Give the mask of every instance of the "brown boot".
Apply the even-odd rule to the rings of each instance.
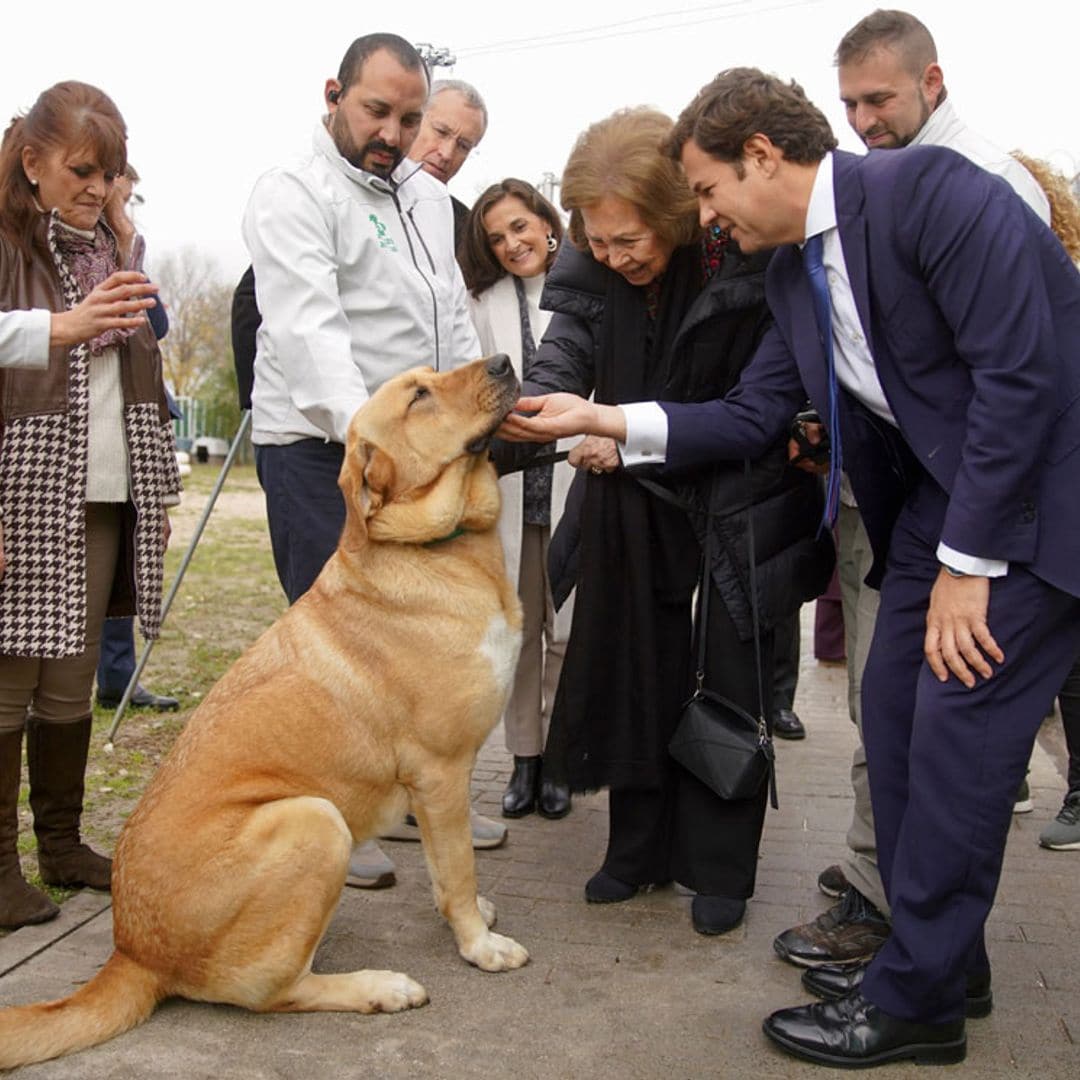
[[[111,860],[95,852],[80,840],[79,826],[83,803],[85,774],[91,730],[91,718],[87,717],[71,723],[43,723],[31,717],[27,725],[30,802],[38,844],[38,860],[42,880],[51,885],[80,886],[109,890],[111,883]]]
[[[50,920],[59,913],[59,907],[46,895],[29,885],[22,876],[17,846],[18,832],[17,804],[20,783],[22,730],[0,732],[0,928],[13,929]]]

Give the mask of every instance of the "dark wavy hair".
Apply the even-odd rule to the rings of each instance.
[[[0,149],[0,230],[27,258],[31,257],[34,228],[39,215],[34,190],[25,173],[22,162],[23,149],[28,147],[41,156],[57,150],[77,152],[85,148],[90,151],[104,170],[121,175],[127,166],[126,125],[114,102],[101,90],[82,82],[64,81],[44,91],[26,114],[13,119],[4,134]]]
[[[545,221],[557,242],[562,243],[563,227],[557,210],[534,186],[522,180],[510,177],[487,188],[476,201],[467,220],[458,252],[458,259],[467,288],[474,297],[478,297],[507,274],[491,250],[484,218],[495,205],[510,196],[520,199],[529,210]],[[554,260],[556,252],[549,252],[545,266],[548,270]]]
[[[838,145],[825,115],[808,100],[800,85],[794,81],[788,83],[754,68],[725,69],[704,87],[680,115],[665,145],[666,154],[679,161],[684,144],[692,139],[703,151],[718,160],[734,165],[739,176],[746,141],[756,134],[763,134],[782,151],[788,161],[801,164],[815,164]]]

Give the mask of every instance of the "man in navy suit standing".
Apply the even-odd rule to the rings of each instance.
[[[838,151],[827,121],[795,85],[747,68],[724,71],[683,111],[669,144],[699,199],[703,224],[719,224],[747,251],[776,246],[766,291],[776,321],[736,388],[723,400],[689,406],[664,402],[608,407],[564,395],[522,400],[519,408],[540,412],[506,422],[504,435],[541,440],[586,431],[622,442],[624,463],[663,462],[670,473],[719,458],[754,457],[780,435],[806,397],[816,402],[832,439],[831,501],[842,465],[849,474],[876,557],[868,582],[881,587],[881,609],[863,684],[864,729],[880,866],[893,917],[893,932],[854,991],[838,1000],[779,1011],[765,1020],[765,1033],[788,1052],[818,1063],[859,1067],[906,1059],[946,1063],[966,1055],[965,1012],[985,1015],[991,1006],[989,964],[982,931],[996,892],[1012,807],[1041,719],[1080,649],[1080,509],[1072,495],[1080,453],[1080,276],[1055,237],[1005,182],[943,147],[915,147],[858,157]]]

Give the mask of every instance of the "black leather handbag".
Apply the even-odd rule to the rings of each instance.
[[[671,756],[722,799],[731,800],[750,798],[760,791],[762,784],[769,782],[771,806],[778,808],[775,774],[775,758],[771,732],[764,706],[752,504],[748,504],[749,580],[758,692],[758,716],[755,720],[746,709],[704,686],[710,581],[715,537],[711,527],[706,529],[706,542],[699,583],[694,629],[698,645],[695,691],[685,706],[668,748]],[[713,497],[710,493],[709,516],[714,517]],[[747,460],[745,467],[748,484],[750,480],[750,466]]]

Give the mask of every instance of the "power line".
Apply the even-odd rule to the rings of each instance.
[[[680,28],[743,17],[753,14],[764,14],[796,7],[803,7],[820,4],[822,0],[791,0],[764,8],[734,11],[730,8],[746,8],[748,0],[729,0],[725,3],[658,13],[611,23],[542,35],[507,40],[457,50],[459,57],[469,59],[497,52],[502,54],[568,45],[573,45]],[[668,20],[684,15],[698,15],[704,12],[714,12],[704,17],[656,24],[658,20]],[[636,26],[644,21],[652,25]]]

